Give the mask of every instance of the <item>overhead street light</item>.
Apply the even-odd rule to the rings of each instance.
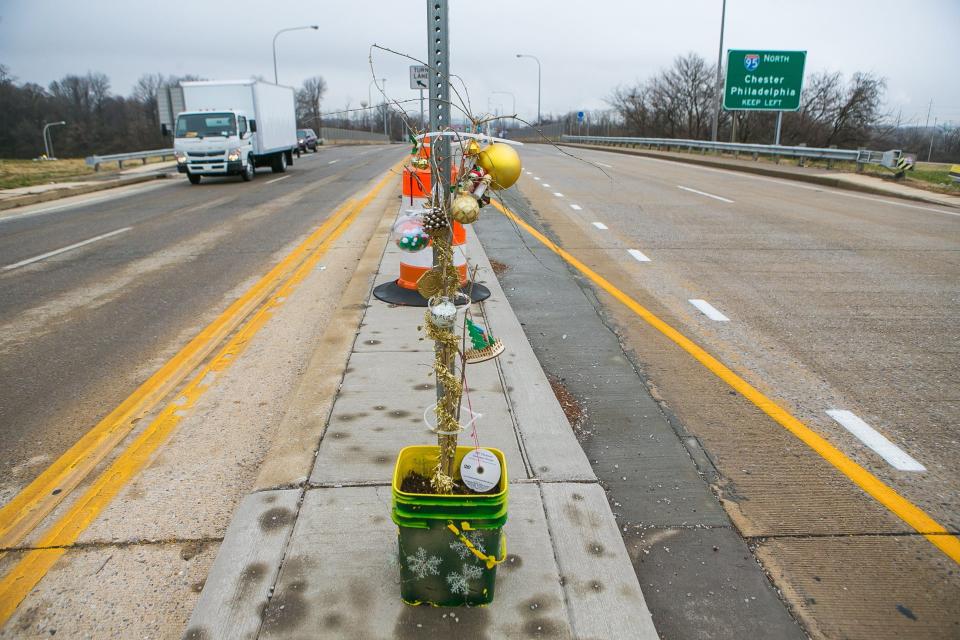
[[[539,60],[536,56],[528,54],[516,54],[516,58],[530,58],[535,60],[538,66],[538,96],[537,119],[537,126],[541,126],[541,64]]]
[[[277,38],[281,33],[299,30],[305,30],[307,29],[318,30],[318,25],[308,25],[306,26],[302,26],[282,29],[275,34],[273,38],[273,62],[275,78],[275,84],[279,84],[278,80],[277,65],[276,44]]]
[[[52,142],[48,136],[48,129],[53,126],[65,125],[66,121],[60,121],[56,122],[45,124],[42,131],[45,148],[45,155],[47,159],[53,159]]]
[[[368,85],[368,105],[371,110],[373,109],[371,90],[371,87],[378,81],[375,77]],[[381,78],[380,80],[384,87],[383,91],[385,94],[385,88],[386,78]],[[373,132],[373,123],[371,119],[371,132]],[[386,123],[385,126],[386,129]]]
[[[718,134],[721,105],[721,94],[724,89],[721,85],[722,79],[723,45],[724,36],[725,18],[726,0],[723,0],[722,7],[718,56],[717,69],[715,105],[715,111],[712,126],[712,134],[711,138],[715,143],[718,139]]]
[[[500,94],[507,95],[511,96],[513,105],[512,108],[513,109],[512,113],[515,117],[517,113],[516,110],[516,100],[515,96],[512,92],[504,91],[492,91],[492,94]]]

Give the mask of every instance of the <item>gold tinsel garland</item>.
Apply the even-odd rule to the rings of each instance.
[[[425,328],[428,337],[445,348],[435,350],[434,370],[437,384],[442,386],[445,396],[443,401],[438,402],[435,409],[437,421],[437,431],[447,435],[454,434],[461,429],[457,418],[448,407],[458,407],[462,393],[462,385],[460,380],[448,367],[443,354],[457,351],[459,339],[452,331],[435,326],[431,321],[430,312],[426,311]],[[439,460],[430,483],[438,493],[447,494],[451,492],[453,487],[453,479],[443,472],[442,461]],[[441,457],[446,452],[441,451]]]
[[[446,494],[452,493],[454,481],[444,469],[451,468],[456,453],[457,435],[460,429],[458,417],[455,413],[459,408],[463,389],[461,381],[450,368],[450,363],[454,362],[455,354],[459,353],[459,339],[451,330],[433,325],[429,309],[424,320],[427,337],[435,342],[434,370],[438,387],[444,390],[443,398],[436,405],[437,428],[440,447],[438,462],[430,483],[437,493]],[[449,241],[449,235],[445,238],[440,237],[453,231],[448,228],[431,231],[436,262],[433,272],[437,272],[439,288],[438,294],[452,300],[459,286],[459,275],[453,264],[453,251]]]

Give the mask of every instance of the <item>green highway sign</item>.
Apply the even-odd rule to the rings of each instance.
[[[794,111],[799,110],[806,51],[795,51],[728,50],[727,70],[723,102],[724,110]]]

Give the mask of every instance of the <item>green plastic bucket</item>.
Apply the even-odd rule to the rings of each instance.
[[[505,557],[505,537],[502,530],[507,518],[508,482],[505,460],[501,450],[487,449],[500,460],[502,472],[499,488],[492,494],[480,496],[468,495],[410,494],[399,489],[408,472],[415,471],[428,478],[437,464],[438,448],[434,446],[415,446],[401,449],[394,472],[392,520],[398,525],[398,541],[402,599],[409,604],[443,606],[485,605],[493,600],[497,566]],[[459,462],[473,447],[458,447],[455,468],[459,470]]]

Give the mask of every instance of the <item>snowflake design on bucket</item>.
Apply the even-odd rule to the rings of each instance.
[[[419,547],[416,555],[407,555],[407,561],[409,569],[418,579],[422,579],[430,575],[439,575],[439,566],[443,560],[438,556],[428,556],[426,551],[423,547]]]
[[[485,553],[485,548],[483,545],[481,532],[477,531],[464,531],[463,534],[473,545],[480,553]],[[472,553],[465,543],[458,539],[449,545],[452,550],[458,555],[461,560],[468,558]]]
[[[474,565],[464,564],[461,571],[452,573],[446,576],[446,580],[452,593],[456,594],[467,595],[469,588],[469,581],[478,579],[483,575],[483,571],[481,567]]]

